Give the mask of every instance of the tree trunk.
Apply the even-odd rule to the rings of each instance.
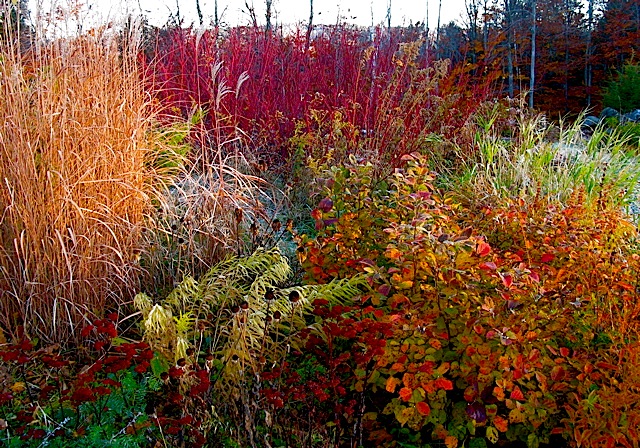
[[[436,59],[440,59],[440,30],[441,16],[441,12],[442,0],[439,0],[438,13],[437,21],[436,38]]]
[[[514,76],[513,53],[513,21],[511,0],[505,0],[505,22],[507,37],[507,62],[508,84],[508,94],[509,98],[514,98]]]
[[[594,3],[595,0],[588,0],[588,17],[587,30],[586,43],[585,66],[585,74],[584,72],[586,91],[586,97],[587,107],[591,107],[592,96],[592,56],[593,52],[592,41],[593,25]]]
[[[536,53],[537,15],[537,0],[532,0],[532,15],[531,48],[530,78],[529,97],[529,107],[532,108],[534,107],[535,75],[536,65]]]

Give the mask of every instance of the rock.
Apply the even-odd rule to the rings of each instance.
[[[640,109],[636,109],[636,110],[630,112],[624,115],[623,116],[621,121],[626,122],[631,122],[640,123]]]
[[[593,131],[599,124],[600,123],[600,119],[595,116],[591,115],[586,117],[585,118],[580,128],[584,131],[589,130]]]
[[[599,116],[600,120],[604,120],[608,118],[616,118],[620,119],[620,113],[616,110],[612,108],[608,107],[604,108],[606,109],[603,109]]]

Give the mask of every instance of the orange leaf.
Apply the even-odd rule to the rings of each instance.
[[[419,413],[425,416],[429,415],[431,411],[430,406],[425,402],[419,402],[416,404],[416,408]]]
[[[413,390],[407,387],[403,387],[399,392],[400,397],[403,401],[408,402],[411,398],[413,394]]]
[[[444,441],[447,448],[457,448],[458,444],[458,439],[455,437],[450,435],[445,438],[445,441]]]
[[[386,390],[391,393],[395,393],[394,392],[396,388],[401,382],[402,381],[398,378],[393,377],[389,377],[386,382]]]
[[[426,393],[433,393],[437,390],[436,389],[434,381],[429,381],[429,382],[421,384],[422,388],[424,389]]]
[[[402,381],[405,387],[414,388],[416,387],[416,384],[415,375],[410,373],[405,373],[403,376]]]
[[[439,378],[435,380],[435,385],[437,389],[449,390],[453,390],[453,383],[449,380],[445,378]]]
[[[508,429],[508,421],[504,418],[500,416],[496,416],[493,420],[493,425],[501,432],[506,432]]]

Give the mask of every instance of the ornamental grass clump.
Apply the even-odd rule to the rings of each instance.
[[[148,138],[153,112],[142,88],[135,62],[135,45],[129,45],[120,51],[117,39],[108,34],[97,31],[91,35],[54,40],[48,44],[34,42],[28,52],[23,53],[6,39],[0,46],[0,119],[3,125],[0,135],[0,292],[0,319],[3,328],[11,332],[21,325],[29,336],[60,342],[78,339],[78,325],[107,308],[115,309],[132,298],[138,282],[139,238],[150,203],[151,166],[145,163],[151,145]],[[135,44],[136,37],[129,35],[124,38]]]

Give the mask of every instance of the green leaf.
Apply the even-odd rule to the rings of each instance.
[[[167,359],[164,356],[157,352],[154,352],[154,356],[150,363],[151,368],[153,373],[155,377],[159,378],[163,373],[168,372],[169,368],[169,364]]]
[[[487,445],[485,439],[481,438],[475,438],[469,441],[469,448],[487,448]]]
[[[534,434],[530,434],[527,438],[527,444],[528,448],[538,448],[540,444],[540,441],[538,437]]]

